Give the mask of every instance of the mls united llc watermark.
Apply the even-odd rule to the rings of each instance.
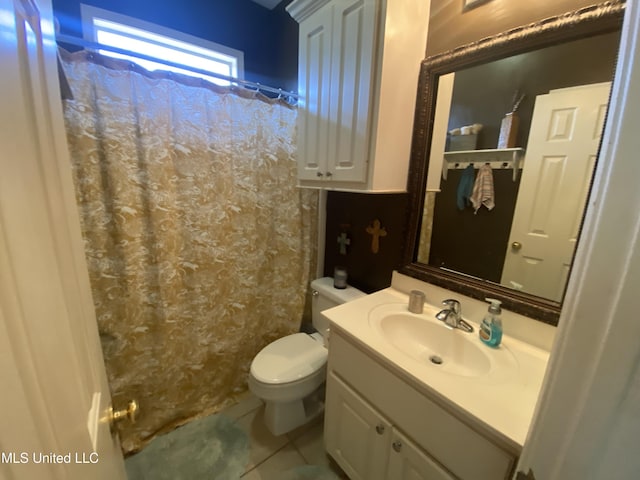
[[[0,464],[27,464],[31,463],[38,464],[42,464],[46,463],[53,464],[95,464],[99,462],[99,457],[98,453],[94,452],[89,453],[85,452],[71,452],[64,454],[60,454],[52,452],[47,453],[37,452],[0,452]]]

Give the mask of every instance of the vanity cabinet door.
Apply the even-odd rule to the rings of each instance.
[[[387,420],[365,402],[349,387],[331,371],[327,380],[324,433],[326,450],[352,480],[383,480],[390,477],[385,476],[392,432],[392,426]]]
[[[393,433],[386,478],[389,480],[452,480],[455,478],[439,465],[420,448],[396,430]]]

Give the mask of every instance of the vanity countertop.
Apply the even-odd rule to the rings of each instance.
[[[428,362],[420,362],[391,345],[371,324],[372,312],[384,306],[408,313],[408,295],[392,287],[322,312],[331,322],[331,328],[342,332],[392,370],[407,380],[417,389],[434,398],[466,421],[488,432],[493,437],[517,451],[521,450],[526,438],[542,383],[549,356],[549,352],[503,334],[502,345],[495,350],[483,344],[478,337],[478,324],[463,316],[474,328],[474,333],[467,333],[457,329],[450,332],[455,335],[468,335],[471,342],[476,343],[490,355],[503,356],[507,355],[514,366],[508,375],[493,376],[462,376],[444,372]],[[431,315],[435,308],[425,304],[425,315]]]

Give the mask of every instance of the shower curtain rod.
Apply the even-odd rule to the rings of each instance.
[[[172,62],[167,60],[149,56],[144,54],[114,47],[100,44],[64,34],[56,34],[56,41],[59,43],[64,43],[77,46],[82,47],[88,50],[106,50],[115,53],[132,56],[142,59],[161,63],[165,65],[188,70],[197,73],[213,77],[243,86],[258,91],[262,91],[277,94],[281,97],[289,97],[298,100],[299,95],[292,92],[286,92],[281,89],[262,85],[262,84],[239,79],[185,65]]]

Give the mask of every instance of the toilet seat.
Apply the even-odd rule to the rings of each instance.
[[[273,385],[295,382],[310,376],[323,369],[327,361],[327,350],[322,343],[305,333],[297,333],[279,339],[268,345],[257,354],[251,365],[250,372],[254,379],[264,384]]]

